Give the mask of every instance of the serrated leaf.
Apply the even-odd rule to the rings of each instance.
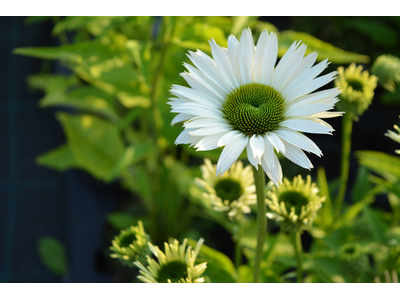
[[[42,261],[49,270],[57,275],[61,276],[65,276],[68,272],[67,259],[66,252],[64,246],[55,238],[51,236],[44,236],[38,239],[38,254]]]
[[[68,145],[69,144],[65,144],[60,146],[45,153],[37,157],[36,160],[37,164],[43,166],[54,169],[61,172],[77,166],[76,160]]]
[[[67,136],[68,144],[75,158],[78,165],[90,173],[95,177],[99,179],[104,180],[108,177],[115,165],[123,155],[125,148],[122,139],[116,126],[95,116],[87,115],[71,115],[64,113],[58,113],[57,118],[61,123]]]
[[[307,33],[298,32],[292,31],[282,31],[278,36],[278,54],[280,57],[284,55],[294,41],[301,41],[307,45],[306,55],[315,51],[319,53],[318,54],[317,61],[321,61],[328,58],[330,62],[340,64],[353,63],[351,62],[362,63],[368,63],[370,60],[368,56],[347,51],[341,49],[319,39]]]

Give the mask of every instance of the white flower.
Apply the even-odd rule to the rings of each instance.
[[[170,92],[178,98],[170,98],[171,112],[178,113],[171,125],[185,120],[183,132],[176,138],[175,144],[189,144],[199,151],[205,151],[225,146],[217,164],[217,174],[224,174],[238,158],[246,147],[249,162],[256,168],[261,165],[268,176],[277,186],[282,182],[282,170],[274,149],[303,168],[310,169],[314,167],[302,150],[321,156],[322,152],[315,143],[300,132],[330,134],[334,129],[320,118],[338,117],[343,113],[327,112],[338,100],[337,96],[340,92],[338,88],[334,88],[311,93],[334,79],[335,72],[316,78],[328,65],[327,59],[312,67],[318,54],[314,52],[304,57],[306,45],[294,42],[276,66],[278,47],[276,35],[263,30],[255,47],[250,29],[243,29],[240,43],[232,34],[228,39],[228,49],[222,48],[216,44],[214,40],[210,41],[213,59],[201,51],[189,52],[188,56],[195,66],[184,64],[188,71],[181,74],[191,88],[174,84]]]

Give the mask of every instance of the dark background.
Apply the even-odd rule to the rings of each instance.
[[[76,170],[61,173],[35,165],[35,157],[62,144],[64,140],[63,130],[55,118],[55,109],[39,109],[37,101],[44,95],[40,92],[28,90],[26,77],[49,67],[54,74],[67,72],[55,62],[49,64],[38,59],[13,55],[12,50],[18,47],[59,45],[58,40],[51,36],[52,22],[24,25],[24,17],[0,17],[0,90],[2,94],[0,103],[0,282],[110,282],[120,280],[107,255],[107,248],[111,243],[105,232],[107,228],[105,214],[115,209],[130,196],[116,184],[105,185],[84,172]],[[342,49],[369,55],[373,62],[379,54],[392,54],[398,56],[400,19],[395,17],[262,17],[265,21],[273,23],[280,30],[293,30],[307,32]],[[352,151],[365,149],[381,151],[391,154],[400,146],[382,135],[398,121],[400,99],[390,95],[378,86],[373,104],[354,125]],[[69,263],[69,277],[59,278],[46,269],[37,255],[37,239],[44,235],[52,235],[59,239],[66,247]],[[333,136],[313,135],[313,139],[325,155],[320,159],[310,156],[314,165],[313,176],[318,165],[324,165],[330,180],[339,176],[341,118],[327,120],[336,130]],[[358,163],[352,158],[349,185],[354,181]],[[374,205],[388,209],[387,198],[380,196]],[[327,71],[335,70],[339,66],[331,64]],[[368,26],[374,27],[372,35]],[[224,231],[216,231],[223,235]]]

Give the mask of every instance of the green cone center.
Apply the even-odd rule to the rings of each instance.
[[[360,80],[353,79],[349,79],[347,82],[349,83],[347,84],[353,88],[353,90],[357,91],[361,91],[363,90],[363,86],[362,82],[358,81]]]
[[[284,120],[284,99],[280,93],[270,86],[258,83],[252,83],[243,85],[236,89],[228,95],[223,105],[223,112],[225,117],[235,129],[249,136],[252,136],[256,134],[263,135],[267,132],[272,131],[277,128],[279,123]]]
[[[225,178],[227,179],[222,179],[217,182],[214,188],[216,192],[217,196],[223,200],[229,200],[229,202],[231,202],[238,199],[242,194],[243,193],[241,185],[238,181],[235,180],[230,178]]]
[[[135,233],[131,232],[130,232],[120,237],[120,247],[129,247],[129,245],[133,243],[133,242],[137,240]]]
[[[295,208],[295,212],[298,216],[301,212],[301,207],[307,205],[308,203],[308,198],[301,193],[296,191],[287,191],[279,195],[279,200],[284,202],[286,208],[289,212],[291,210],[291,206]]]
[[[188,267],[186,263],[181,261],[171,261],[161,266],[160,270],[158,271],[157,282],[162,283],[167,283],[169,278],[173,284],[179,282],[183,277],[183,279],[187,278],[188,272],[187,274],[187,269]]]

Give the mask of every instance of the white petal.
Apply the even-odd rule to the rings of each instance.
[[[231,125],[229,124],[221,124],[221,125],[213,127],[204,127],[197,129],[193,131],[193,128],[192,130],[189,134],[193,136],[204,136],[211,135],[224,132],[231,131],[232,129]]]
[[[219,174],[223,175],[233,164],[238,158],[243,151],[247,144],[249,139],[246,135],[242,134],[240,134],[236,139],[229,144],[225,146],[218,161],[216,175],[218,176]]]
[[[229,85],[223,78],[216,64],[213,59],[200,50],[198,50],[195,52],[189,51],[190,55],[188,56],[195,66],[202,72],[211,80],[215,82],[228,94],[230,93],[231,89]]]
[[[298,131],[306,132],[310,133],[331,134],[332,128],[330,128],[318,122],[302,119],[295,118],[291,119],[285,120],[280,123],[280,126],[286,127]]]
[[[298,46],[299,44],[297,41],[293,43],[292,44],[287,51],[280,60],[278,64],[274,70],[271,75],[271,78],[269,84],[273,87],[274,87],[277,81],[280,77],[280,72],[281,74],[282,69],[290,58]]]
[[[249,143],[252,149],[253,154],[260,159],[261,159],[262,156],[264,152],[265,146],[264,140],[262,136],[258,135],[253,135],[250,139]]]
[[[248,143],[246,147],[248,159],[251,164],[258,170],[258,165],[261,164],[261,160],[257,157],[254,154],[251,148],[250,143]]]
[[[218,134],[207,136],[200,140],[194,147],[197,148],[197,151],[205,151],[212,150],[218,148],[217,141],[226,133],[220,133]]]
[[[331,118],[341,116],[346,112],[322,112],[320,113],[319,113],[311,115],[312,117],[323,118]]]
[[[261,78],[261,83],[263,83],[269,85],[270,83],[270,79],[274,69],[276,63],[278,52],[278,44],[277,37],[275,33],[270,33],[270,35],[267,44],[266,49],[264,52],[262,77]]]
[[[184,127],[187,128],[192,128],[209,127],[218,126],[222,124],[229,125],[228,121],[223,118],[211,117],[195,117],[184,123]]]
[[[230,35],[228,39],[228,49],[227,49],[229,60],[230,63],[234,74],[237,81],[239,85],[243,84],[240,72],[239,61],[239,42],[234,35]]]
[[[287,158],[298,165],[306,169],[310,169],[314,167],[313,166],[311,162],[301,149],[292,145],[288,143],[284,142],[285,144],[286,149],[286,153],[283,155]]]
[[[324,85],[328,83],[334,79],[334,76],[338,73],[335,71],[320,77],[314,79],[301,86],[293,91],[286,97],[285,96],[285,101],[288,102],[292,101],[302,96],[310,93]]]
[[[316,103],[318,104],[310,104],[296,107],[294,106],[287,108],[285,112],[285,117],[301,116],[306,115],[310,115],[332,109],[334,104]],[[335,103],[337,100],[332,101]]]
[[[221,87],[216,84],[215,82],[210,79],[199,70],[193,66],[187,63],[183,64],[190,73],[194,78],[197,81],[203,85],[208,87],[221,101],[225,101],[226,94]]]
[[[239,50],[239,66],[243,84],[247,84],[252,82],[253,55],[255,50],[254,43],[250,29],[243,29],[240,41]]]
[[[189,132],[190,130],[188,129],[184,129],[179,135],[175,141],[176,146],[178,144],[185,144],[188,138],[190,137]]]
[[[270,132],[266,134],[266,135],[269,141],[274,147],[277,151],[278,153],[280,152],[285,153],[285,147],[283,143],[279,137],[279,136],[274,133],[275,132]]]
[[[181,113],[174,117],[175,118],[171,121],[171,125],[173,125],[177,123],[191,119],[194,116],[187,114],[185,114]]]
[[[283,97],[285,97],[291,93],[293,91],[299,88],[313,79],[318,75],[328,66],[327,59],[325,59],[325,60],[304,72],[300,75],[292,80],[282,92]]]
[[[268,31],[264,30],[260,34],[256,47],[254,62],[254,81],[258,83],[261,83],[263,69],[264,65],[263,66],[264,55],[265,50],[266,52],[268,40],[269,34],[268,36]]]
[[[321,150],[319,148],[313,141],[303,134],[294,130],[287,128],[283,128],[283,127],[274,131],[280,138],[289,143],[295,146],[312,153],[316,154],[317,156],[321,156],[322,154]]]
[[[176,113],[181,113],[190,114],[194,116],[203,117],[223,117],[223,113],[219,110],[213,109],[211,109],[205,105],[203,105],[196,103],[192,102],[186,102],[188,103],[176,104],[172,106],[171,112]]]
[[[226,81],[230,86],[232,90],[237,88],[239,85],[233,73],[232,67],[231,67],[228,56],[225,54],[221,47],[217,45],[214,39],[213,38],[210,42],[213,57],[215,61],[215,62],[223,76]]]
[[[266,162],[271,169],[274,169],[275,167],[274,162],[274,156],[276,156],[274,152],[274,149],[272,145],[269,141],[267,136],[265,134],[264,138],[264,142],[265,148],[263,156]]]
[[[204,94],[203,94],[199,91],[195,89],[189,88],[182,86],[177,85],[173,85],[172,89],[170,91],[172,94],[178,97],[183,97],[200,104],[205,104],[217,109],[223,108],[222,107],[222,103],[215,97],[204,97]]]
[[[272,157],[273,165],[276,167],[272,168],[271,166],[267,161],[266,155],[266,151],[261,160],[262,166],[265,172],[272,182],[278,187],[282,182],[282,176],[283,178],[282,169],[278,159],[274,152]]]
[[[230,143],[238,137],[241,133],[239,131],[233,130],[226,133],[224,134],[226,135],[221,136],[220,140],[218,142],[218,147],[221,147],[226,145]]]

